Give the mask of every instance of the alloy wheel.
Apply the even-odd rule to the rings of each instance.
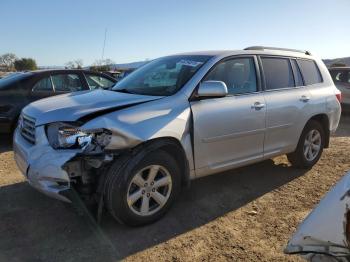
[[[306,160],[311,162],[312,161],[317,157],[321,149],[321,145],[322,141],[321,135],[319,131],[315,129],[314,129],[310,131],[309,132],[306,136],[304,144],[304,150],[303,150]]]
[[[150,165],[137,172],[130,182],[127,193],[127,202],[129,207],[132,211],[138,215],[143,216],[148,216],[153,214],[160,210],[167,202],[170,196],[172,188],[172,180],[171,176],[169,172],[165,167],[158,165]]]

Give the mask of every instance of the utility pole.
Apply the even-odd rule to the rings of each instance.
[[[104,41],[103,45],[102,54],[101,60],[103,61],[104,57],[105,46],[106,42],[107,30],[107,28],[105,28]]]

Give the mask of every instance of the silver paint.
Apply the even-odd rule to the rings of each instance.
[[[112,133],[112,138],[106,149],[113,150],[131,148],[150,140],[165,137],[175,139],[182,145],[188,161],[191,179],[256,162],[276,156],[294,151],[303,128],[310,118],[318,114],[326,114],[330,121],[329,129],[332,133],[337,128],[340,117],[340,106],[335,96],[336,89],[326,67],[321,60],[315,59],[323,76],[323,83],[305,87],[268,91],[263,91],[237,96],[228,95],[224,97],[190,101],[190,97],[208,71],[220,60],[232,56],[253,56],[257,62],[255,55],[280,55],[305,58],[311,57],[303,54],[283,51],[223,51],[201,52],[191,54],[213,55],[184,86],[181,90],[172,96],[162,97],[128,94],[102,90],[76,93],[58,96],[38,101],[29,105],[22,112],[36,119],[36,129],[39,134],[35,145],[29,144],[16,131],[14,142],[14,150],[18,164],[23,174],[33,173],[28,179],[35,182],[39,176],[47,179],[48,176],[68,180],[65,171],[61,171],[62,165],[82,150],[53,150],[48,143],[44,130],[46,124],[60,121],[73,122],[96,113],[99,113],[81,126],[82,131],[105,128]],[[56,190],[41,183],[35,183],[37,188],[61,199]],[[52,158],[46,159],[44,154],[50,153]],[[36,166],[41,166],[36,175]],[[36,152],[35,157],[31,152]]]
[[[228,93],[227,87],[225,83],[221,81],[205,81],[200,84],[198,91],[198,97],[223,97],[227,95]]]

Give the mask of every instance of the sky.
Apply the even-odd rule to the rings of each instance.
[[[323,58],[333,58],[350,56],[350,0],[202,0],[81,0],[0,0],[0,54],[11,52],[20,57],[30,57],[36,59],[39,66],[61,66],[71,60],[82,59],[85,65],[90,65],[102,57],[105,30],[107,29],[104,57],[112,60],[117,63],[123,63],[155,58],[160,56],[189,51],[242,49],[248,46],[257,45],[273,46],[308,50]]]

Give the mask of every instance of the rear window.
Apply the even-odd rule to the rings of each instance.
[[[319,70],[315,62],[311,60],[309,60],[299,59],[298,62],[300,69],[304,79],[305,85],[311,85],[313,84],[320,83],[323,81]]]
[[[290,60],[286,58],[273,58],[261,57],[266,84],[266,90],[272,90],[284,88],[294,87],[294,81],[293,72],[291,67]]]
[[[11,85],[17,82],[22,80],[31,75],[31,73],[14,73],[12,74],[7,76],[1,79],[0,80],[0,89],[4,88],[9,85]]]

